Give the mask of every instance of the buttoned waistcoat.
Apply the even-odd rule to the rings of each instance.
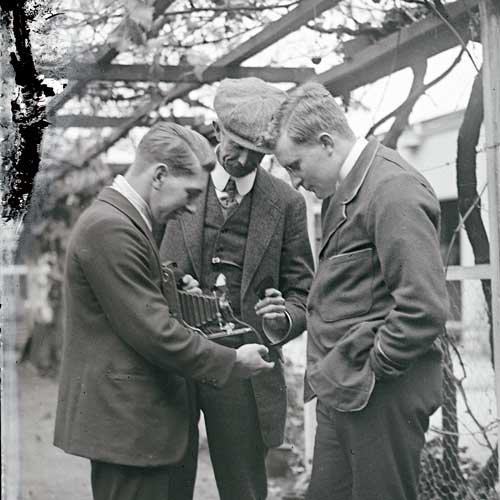
[[[313,262],[308,236],[305,202],[302,196],[284,182],[267,173],[259,166],[253,189],[253,195],[244,260],[240,298],[241,319],[262,333],[262,323],[255,313],[254,306],[258,300],[256,288],[263,279],[270,276],[274,287],[281,291],[286,301],[286,307],[292,319],[292,329],[287,341],[300,335],[305,330],[305,305],[312,278]],[[160,250],[161,259],[175,261],[184,272],[200,278],[202,270],[202,253],[208,250],[203,248],[203,231],[208,185],[204,193],[199,199],[196,213],[183,215],[179,219],[168,223]],[[286,412],[286,388],[282,361],[276,356],[276,363],[274,369],[251,379],[257,406],[262,435],[265,444],[270,447],[278,446],[283,441]]]

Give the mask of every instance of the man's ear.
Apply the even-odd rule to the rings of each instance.
[[[161,187],[165,179],[170,173],[169,167],[165,164],[161,163],[155,167],[153,177],[153,188],[158,189]]]
[[[331,134],[324,132],[323,132],[318,136],[318,140],[321,146],[330,154],[332,153],[335,145],[335,142]]]
[[[221,129],[220,125],[217,121],[213,121],[212,124],[215,136],[218,142],[220,142],[221,138]]]

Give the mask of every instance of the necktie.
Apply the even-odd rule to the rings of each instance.
[[[236,199],[237,191],[236,184],[234,178],[230,177],[224,189],[223,196],[221,196],[220,201],[223,207],[228,210],[234,208],[238,203]]]

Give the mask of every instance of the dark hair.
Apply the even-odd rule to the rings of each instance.
[[[332,95],[323,85],[313,82],[308,82],[290,92],[284,102],[273,117],[271,135],[274,145],[282,134],[286,133],[290,139],[297,144],[314,143],[322,132],[333,132],[350,139],[355,137],[343,111],[337,103]]]
[[[193,164],[199,162],[204,170],[211,171],[215,165],[215,156],[207,140],[197,132],[172,122],[163,121],[156,124],[147,132],[138,145],[136,156],[145,164],[158,163],[164,163],[168,165],[173,175],[188,175],[193,173]]]

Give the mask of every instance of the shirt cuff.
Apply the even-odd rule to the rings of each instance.
[[[377,380],[380,381],[394,378],[400,376],[404,371],[403,367],[391,360],[387,354],[383,350],[380,344],[380,339],[376,338],[374,346],[370,353],[370,364]]]
[[[284,333],[280,330],[275,330],[269,327],[265,324],[267,323],[265,319],[262,322],[262,327],[265,335],[267,339],[270,343],[271,346],[276,345],[285,341],[289,335],[292,329],[292,319],[289,313],[285,310],[285,315],[288,321],[288,327]]]

